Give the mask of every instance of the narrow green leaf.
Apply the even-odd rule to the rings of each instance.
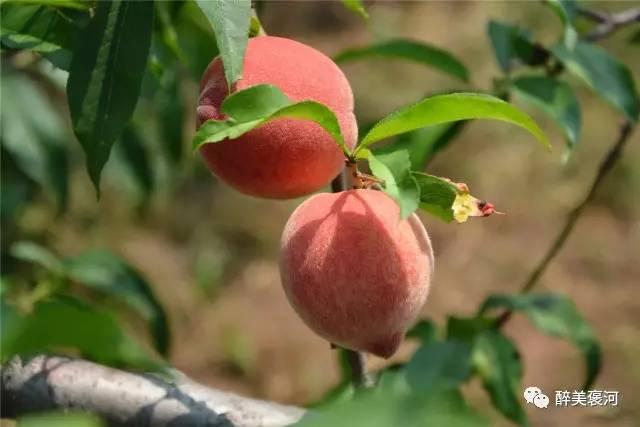
[[[540,109],[550,116],[561,128],[565,135],[569,149],[572,149],[579,140],[581,125],[581,114],[578,100],[570,86],[566,83],[555,79],[543,76],[523,76],[512,81],[513,88],[518,96],[524,101]]]
[[[454,390],[471,376],[471,347],[466,342],[450,340],[445,342],[430,342],[420,347],[408,364],[406,373],[409,384],[416,393],[440,392],[444,390]]]
[[[52,7],[64,8],[80,10],[88,10],[91,6],[91,2],[87,1],[79,0],[4,0],[3,3],[30,4],[51,6]]]
[[[225,99],[221,108],[230,118],[224,121],[209,120],[202,125],[194,137],[192,144],[194,150],[200,148],[203,144],[220,142],[226,139],[234,139],[271,120],[282,118],[308,120],[315,122],[327,131],[346,155],[350,156],[350,152],[344,142],[339,123],[334,113],[327,107],[322,104],[312,101],[304,101],[290,104],[285,95],[275,86],[267,85],[258,85],[235,93]]]
[[[17,354],[27,354],[71,348],[77,349],[85,356],[95,361],[111,365],[124,365],[142,369],[159,369],[163,364],[152,359],[127,335],[122,332],[114,318],[108,313],[91,308],[75,299],[67,298],[39,302],[31,313],[22,315],[4,305],[2,323],[2,361]]]
[[[123,132],[119,141],[119,147],[122,153],[123,162],[131,176],[132,176],[140,190],[144,200],[148,199],[153,191],[155,181],[150,159],[143,140],[137,129],[133,125],[128,125]]]
[[[420,193],[419,188],[414,178],[411,173],[410,166],[409,153],[405,150],[398,150],[390,152],[377,154],[370,153],[368,157],[369,165],[374,175],[384,181],[383,186],[384,191],[396,201],[400,208],[400,213],[401,219],[405,219],[413,213],[418,207],[420,200]]]
[[[101,427],[106,426],[98,416],[86,413],[62,412],[49,412],[47,413],[33,414],[19,417],[17,420],[17,427]]]
[[[63,121],[48,101],[29,78],[18,74],[3,70],[1,82],[2,106],[0,113],[2,124],[2,147],[8,151],[21,171],[54,197],[60,210],[66,209],[68,195],[68,153],[64,143],[67,137]]]
[[[67,88],[67,94],[74,130],[86,154],[88,172],[98,193],[101,172],[109,157],[112,146],[130,119],[137,102],[149,52],[152,31],[153,15],[153,2],[116,0],[109,2],[97,2],[95,16],[80,34],[79,42],[74,51]]]
[[[450,182],[438,177],[422,173],[413,172],[412,175],[418,186],[420,197],[420,208],[439,218],[447,223],[453,221],[454,217],[452,208],[458,193],[457,188]]]
[[[454,94],[439,95],[427,98],[415,104],[393,113],[379,122],[368,132],[353,154],[358,154],[362,149],[377,141],[420,128],[439,124],[471,119],[490,119],[508,122],[527,130],[541,143],[550,149],[549,141],[543,132],[529,116],[508,103],[496,97],[478,93],[452,93]]]
[[[155,296],[150,286],[140,274],[121,259],[106,251],[94,250],[66,260],[65,265],[69,277],[80,284],[118,298],[127,304],[148,321],[156,348],[163,356],[168,354],[170,343],[170,333],[166,314],[162,306]]]
[[[627,119],[636,122],[640,113],[640,98],[631,73],[629,69],[601,47],[585,42],[580,41],[575,45],[574,49],[570,50],[562,44],[556,44],[551,49],[554,55],[564,64],[568,71],[580,78],[598,95],[623,113]]]
[[[501,308],[523,312],[536,327],[546,334],[570,341],[582,351],[586,361],[586,378],[584,389],[589,389],[601,368],[601,349],[594,333],[584,318],[578,311],[574,303],[565,296],[553,294],[521,294],[517,295],[492,295],[484,303],[480,311],[483,313],[491,309]]]
[[[363,19],[368,20],[369,16],[365,8],[362,0],[342,0],[343,5],[348,9],[354,12],[362,17]]]
[[[67,18],[63,18],[60,12],[52,8],[34,5],[3,4],[0,10],[1,17],[0,24],[0,39],[3,47],[11,49],[24,49],[39,53],[46,58],[58,68],[68,70],[72,55],[73,34],[76,29],[72,22]]]
[[[59,274],[63,274],[64,268],[62,261],[54,254],[46,248],[36,243],[28,241],[22,241],[12,244],[10,251],[12,256],[23,261],[37,264],[52,272]]]
[[[334,59],[338,63],[370,58],[395,59],[402,59],[407,60],[432,67],[447,74],[451,75],[463,81],[468,81],[469,76],[468,71],[464,64],[454,56],[448,52],[439,48],[417,41],[402,39],[396,39],[383,42],[369,46],[349,49],[338,54]]]
[[[511,420],[523,426],[528,425],[526,414],[520,403],[521,390],[522,368],[520,357],[514,344],[497,330],[486,330],[475,337],[473,349],[473,365],[490,396],[493,403],[500,412]]]
[[[223,64],[228,87],[232,87],[233,83],[241,77],[242,73],[244,57],[248,40],[251,16],[251,2],[247,0],[217,1],[202,0],[196,0],[196,2],[207,18],[214,31]]]
[[[490,20],[488,26],[488,33],[496,59],[503,72],[508,73],[514,65],[518,62],[529,65],[540,65],[546,59],[541,50],[536,47],[529,32],[519,27],[492,20]]]

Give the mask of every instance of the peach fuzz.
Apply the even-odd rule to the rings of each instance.
[[[433,252],[428,234],[417,216],[413,215],[405,220],[400,220],[398,204],[383,192],[371,190],[350,190],[339,193],[326,193],[314,195],[301,204],[289,218],[282,235],[280,265],[281,279],[286,294],[294,309],[313,331],[333,343],[353,350],[364,351],[387,358],[397,350],[408,328],[415,320],[427,297],[434,265]]]
[[[201,148],[201,153],[210,170],[223,181],[243,193],[260,197],[281,199],[298,197],[309,194],[325,186],[337,175],[344,165],[344,156],[330,135],[316,123],[307,120],[277,119],[255,129],[236,139],[205,145]],[[335,63],[322,53],[306,45],[290,39],[270,36],[259,36],[249,40],[244,61],[243,77],[233,86],[233,92],[260,84],[270,84],[279,88],[293,101],[312,100],[325,104],[336,114],[347,146],[354,147],[357,140],[357,125],[353,112],[353,95],[347,79]],[[221,59],[218,57],[211,62],[204,74],[200,86],[200,96],[197,111],[198,126],[210,119],[223,119],[219,108],[229,92]]]

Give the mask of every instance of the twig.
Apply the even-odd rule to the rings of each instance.
[[[189,380],[183,380],[176,384],[165,381],[155,376],[136,374],[110,368],[87,361],[62,357],[38,356],[23,363],[18,356],[1,368],[1,416],[14,418],[21,415],[55,409],[89,411],[102,417],[112,426],[129,426],[150,427],[174,425],[230,427],[287,426],[299,420],[304,413],[304,409],[244,397],[203,386]]]
[[[609,35],[625,25],[636,22],[640,22],[640,7],[636,7],[618,13],[610,14],[609,13],[582,8],[578,8],[578,11],[581,15],[598,23],[596,27],[583,38],[586,40],[592,42],[597,41]]]
[[[555,257],[563,246],[574,228],[584,209],[592,200],[606,175],[610,172],[620,157],[624,146],[629,138],[633,128],[630,122],[626,121],[621,126],[617,140],[603,159],[589,191],[586,196],[569,214],[564,226],[545,255],[541,260],[522,286],[521,293],[527,293],[534,287],[547,268],[550,263]],[[508,321],[512,314],[512,310],[508,310],[498,317],[496,323],[498,328]]]

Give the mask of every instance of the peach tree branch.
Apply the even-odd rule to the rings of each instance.
[[[156,376],[132,373],[107,367],[84,360],[41,355],[27,360],[16,357],[0,368],[1,382],[1,405],[2,417],[14,418],[24,414],[53,410],[82,410],[94,413],[102,417],[112,426],[132,426],[149,427],[175,425],[231,427],[279,427],[293,424],[303,416],[304,409],[240,396],[204,386],[187,379],[173,383]]]

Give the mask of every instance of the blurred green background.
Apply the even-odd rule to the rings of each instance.
[[[195,128],[195,108],[198,92],[196,75],[217,52],[204,35],[190,38],[186,64],[146,78],[135,116],[137,137],[148,158],[117,143],[105,170],[99,203],[84,167],[83,153],[69,129],[56,136],[70,152],[68,208],[60,212],[53,198],[34,189],[11,186],[16,159],[2,153],[3,274],[28,268],[5,255],[16,238],[39,241],[66,257],[94,248],[107,248],[120,255],[143,274],[168,312],[172,338],[170,363],[198,381],[247,395],[304,405],[319,398],[339,380],[337,361],[329,345],[305,327],[289,306],[281,289],[277,263],[279,235],[290,213],[302,200],[270,201],[243,196],[217,181],[188,147]],[[560,130],[539,111],[526,109],[546,130],[556,148],[551,155],[530,141],[531,137],[517,128],[495,122],[474,122],[430,164],[428,172],[469,184],[474,194],[492,202],[507,215],[448,225],[422,215],[436,252],[436,275],[424,315],[441,323],[450,314],[469,315],[491,292],[516,292],[562,226],[566,213],[585,196],[601,158],[614,142],[621,122],[620,114],[572,79],[584,112],[582,137],[567,165],[562,162],[564,143]],[[262,2],[257,11],[268,34],[294,38],[333,56],[346,48],[394,37],[410,37],[449,50],[466,64],[472,77],[468,86],[424,66],[393,60],[366,60],[342,66],[354,90],[358,121],[365,124],[434,92],[464,89],[491,90],[492,79],[500,75],[487,35],[487,20],[496,19],[529,28],[538,40],[551,43],[561,31],[560,21],[538,2],[367,2],[370,19],[366,22],[336,2],[277,2]],[[593,326],[604,348],[604,367],[593,389],[620,391],[618,408],[527,408],[533,425],[592,426],[635,426],[640,416],[640,366],[635,359],[640,350],[640,301],[637,297],[640,280],[640,143],[636,129],[622,158],[586,211],[564,249],[541,280],[539,289],[569,294]],[[540,334],[518,315],[507,327],[507,334],[515,339],[524,359],[524,385],[536,385],[546,392],[578,389],[582,381],[583,362],[576,348]],[[69,121],[64,96],[64,72],[55,72],[45,61],[31,65],[32,57],[20,54],[10,59],[23,71],[12,75],[11,88],[23,82],[35,82],[62,121]],[[601,44],[630,67],[637,82],[640,75],[639,47],[626,42],[637,28],[617,32]],[[369,357],[373,370],[409,357],[416,345],[409,340],[391,361]],[[201,22],[181,10],[182,32],[205,33]],[[155,97],[154,84],[172,84],[174,73],[181,76],[173,97]],[[489,412],[491,405],[477,383],[468,386],[472,402]],[[588,2],[587,6],[614,11],[631,7],[632,2]],[[144,325],[139,319],[126,317],[127,328],[144,336]],[[33,115],[39,126],[59,129],[44,115]],[[491,412],[498,426],[507,422],[496,413]],[[40,112],[37,98],[27,108]],[[3,92],[7,90],[8,76],[3,72]],[[20,199],[29,196],[31,203],[21,206]],[[162,61],[162,50],[154,50],[157,60]],[[16,108],[3,101],[3,110]]]

